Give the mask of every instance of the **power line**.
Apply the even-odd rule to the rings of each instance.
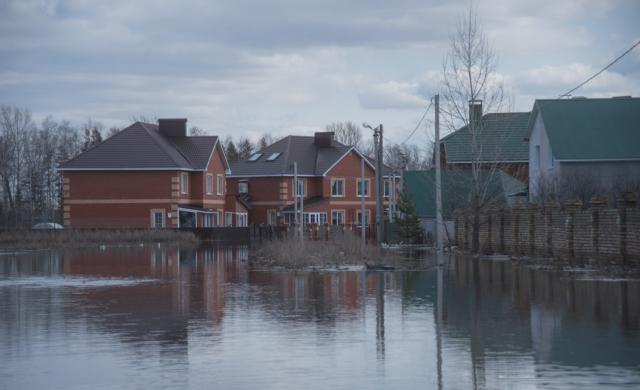
[[[570,96],[571,93],[583,86],[589,82],[602,73],[621,59],[639,45],[640,45],[640,40],[631,47],[611,62],[599,71],[577,86],[569,91],[559,96],[560,98]]]
[[[419,128],[421,124],[425,118],[431,107],[433,103],[433,101],[430,101],[430,103],[426,109],[418,123],[415,128],[406,138],[401,144],[405,144],[415,133]]]

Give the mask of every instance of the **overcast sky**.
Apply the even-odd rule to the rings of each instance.
[[[390,139],[400,142],[415,127],[431,96],[439,90],[437,81],[450,34],[469,1],[365,0],[252,0],[0,0],[0,103],[29,108],[38,121],[49,114],[78,124],[90,118],[110,126],[127,126],[133,116],[188,118],[188,122],[218,136],[245,135],[256,139],[265,131],[277,136],[294,133],[307,135],[333,121],[383,123]],[[640,39],[640,1],[572,0],[487,0],[474,3],[487,34],[499,59],[498,72],[513,97],[515,111],[529,111],[535,98],[553,98],[581,82]],[[640,95],[640,47],[575,94],[585,96]],[[427,130],[422,130],[412,141],[425,140]]]

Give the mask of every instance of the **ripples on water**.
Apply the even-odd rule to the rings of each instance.
[[[247,264],[247,247],[162,248],[91,250],[0,255],[0,388],[16,389],[155,388],[274,388],[404,388],[637,388],[640,384],[640,283],[633,281],[572,280],[564,275],[518,267],[511,263],[451,258],[444,269],[415,272],[368,273],[359,271],[327,272],[275,272],[251,270]]]

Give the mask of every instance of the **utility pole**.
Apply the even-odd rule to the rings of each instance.
[[[304,239],[304,195],[305,197],[304,190],[304,181],[303,184],[302,193],[299,195],[300,199],[300,240],[303,241]],[[297,187],[297,183],[296,181],[296,185]]]
[[[294,201],[294,238],[298,238],[299,217],[298,214],[298,207],[297,184],[298,180],[297,175],[297,161],[294,161],[293,165],[294,173],[293,193]]]
[[[376,234],[378,245],[382,244],[383,234],[383,209],[384,193],[383,195],[384,184],[382,180],[383,176],[382,169],[383,171],[383,125],[380,124],[377,131],[378,135],[377,159],[376,180],[377,184],[376,207],[376,228],[377,226]]]
[[[442,226],[442,213],[441,174],[440,151],[440,141],[439,118],[439,96],[437,93],[434,98],[435,114],[435,170],[436,210],[436,249],[438,253],[442,251],[443,247]],[[440,256],[438,259],[440,265]]]
[[[366,244],[366,229],[364,221],[365,211],[365,199],[364,195],[365,175],[365,158],[362,154],[361,158],[360,177],[361,175],[360,184],[360,219],[361,241],[361,254],[364,259]]]

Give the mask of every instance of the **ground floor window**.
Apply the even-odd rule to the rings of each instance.
[[[270,225],[276,225],[277,223],[277,214],[276,210],[270,209],[271,210],[267,210],[267,224]]]
[[[225,226],[233,226],[233,213],[229,212],[226,212],[225,215]]]
[[[345,222],[345,211],[343,210],[332,210],[332,217],[331,221],[332,225],[343,225]]]
[[[305,212],[304,215],[304,223],[307,224],[326,224],[327,222],[327,213],[321,212],[311,212],[309,213]]]
[[[152,210],[152,227],[155,228],[161,228],[165,227],[164,210],[162,209],[160,210]]]
[[[237,226],[240,227],[244,227],[248,226],[248,214],[246,213],[237,213]]]
[[[214,226],[213,225],[213,214],[204,214],[203,217],[203,227],[207,227],[206,228]]]
[[[365,210],[364,219],[365,226],[368,226],[370,222],[370,210]],[[356,212],[356,223],[359,225],[361,225],[362,221],[361,212],[362,211],[358,210]]]

